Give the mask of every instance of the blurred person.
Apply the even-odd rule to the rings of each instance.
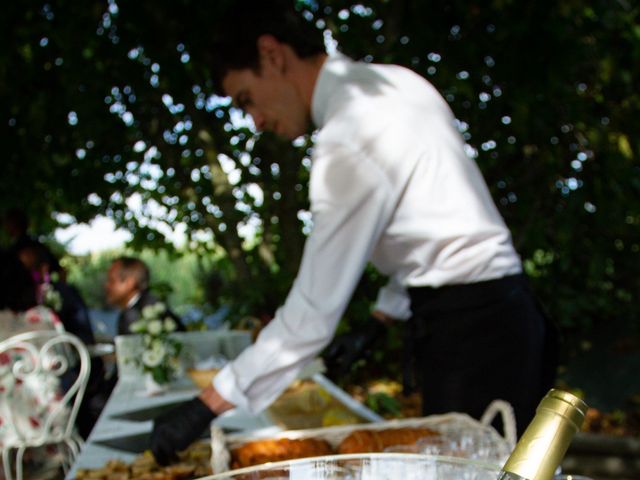
[[[27,243],[34,241],[34,239],[27,233],[29,224],[28,219],[24,211],[21,209],[13,207],[7,210],[3,216],[3,227],[11,242],[10,251],[13,251],[15,248]]]
[[[63,275],[59,261],[50,249],[33,235],[29,234],[29,220],[27,215],[23,209],[15,207],[7,210],[3,217],[3,226],[9,237],[11,242],[8,252],[18,255],[18,252],[27,247],[36,248],[40,250],[40,256],[45,256],[52,272],[57,272]]]
[[[150,292],[150,272],[148,267],[142,260],[126,256],[122,256],[113,260],[108,271],[105,286],[106,299],[109,304],[121,310],[118,320],[117,333],[121,335],[132,333],[130,327],[135,322],[142,316],[142,312],[145,307],[159,303],[158,299]],[[178,331],[185,331],[184,325],[178,316],[167,308],[168,314],[176,323]]]
[[[60,393],[63,389],[61,378],[51,373],[45,372],[24,382],[17,382],[10,373],[11,365],[21,357],[14,352],[0,355],[0,451],[7,443],[15,442],[18,437],[37,437],[40,433],[49,409],[57,408],[61,398]],[[15,335],[33,331],[51,331],[64,332],[64,327],[55,313],[50,309],[37,303],[35,282],[29,272],[13,253],[0,251],[0,341],[5,340]],[[50,460],[51,455],[45,447],[28,449],[24,456],[25,478],[28,478]],[[2,459],[0,459],[0,470],[2,467]],[[66,405],[60,408],[67,409]]]
[[[64,328],[58,316],[49,308],[38,304],[36,292],[37,287],[31,274],[19,260],[11,252],[0,252],[0,341],[11,336],[30,331],[45,329],[53,329],[63,332]]]
[[[36,287],[33,278],[31,274],[14,254],[9,251],[0,250],[0,310],[6,313],[13,312],[20,312],[25,311],[37,305],[36,294]],[[0,339],[7,338],[5,332]],[[6,328],[6,322],[3,321],[3,328]]]
[[[55,312],[67,332],[74,334],[88,347],[96,344],[88,308],[78,289],[64,280],[57,272],[52,272],[51,258],[39,243],[28,243],[21,246],[17,252],[18,257],[22,263],[29,271],[34,282],[36,294],[36,300],[39,304],[49,308]],[[96,422],[113,387],[113,381],[108,378],[103,359],[98,356],[91,356],[91,369],[88,384],[80,408],[76,422],[80,435],[86,439]],[[73,373],[63,378],[63,387],[75,377]]]
[[[86,345],[93,345],[95,341],[90,319],[88,307],[77,288],[66,281],[64,276],[60,276],[57,260],[52,266],[52,260],[46,249],[41,244],[33,243],[28,243],[17,249],[17,255],[20,260],[31,273],[36,284],[38,302],[52,308],[60,318],[64,326],[65,330],[79,337]]]

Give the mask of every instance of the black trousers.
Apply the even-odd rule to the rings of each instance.
[[[492,400],[501,399],[509,402],[514,408],[519,436],[523,432],[535,413],[536,406],[554,382],[557,359],[557,344],[554,326],[546,319],[534,296],[524,275],[515,275],[500,279],[472,284],[447,286],[439,288],[413,288],[409,290],[414,317],[408,322],[405,343],[406,350],[414,364],[415,377],[422,390],[424,415],[456,411],[466,413],[478,419]]]

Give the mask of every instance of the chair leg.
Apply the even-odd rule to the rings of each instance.
[[[71,436],[67,441],[71,448],[74,460],[79,453],[84,443],[81,437],[75,433],[71,435]]]
[[[16,458],[16,480],[23,480],[23,459],[26,448],[22,446],[17,449]]]
[[[65,456],[65,461],[63,466],[65,470],[65,474],[69,470],[70,470],[82,447],[84,443],[81,437],[80,437],[74,433],[72,436],[64,440],[64,444],[66,447],[67,453]]]
[[[11,466],[11,457],[12,457],[11,453],[14,448],[8,447],[2,450],[3,469],[6,480],[14,480],[13,474]]]
[[[64,445],[65,453],[63,459],[63,463],[62,463],[65,474],[70,470],[72,466],[77,455],[77,449],[72,439],[66,439],[63,444],[59,445],[59,448]]]

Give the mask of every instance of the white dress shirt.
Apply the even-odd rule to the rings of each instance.
[[[226,400],[254,412],[262,411],[288,386],[302,367],[311,360],[329,343],[367,263],[371,262],[391,280],[379,293],[376,308],[395,318],[406,319],[411,315],[407,287],[432,286],[470,283],[498,278],[521,272],[521,262],[512,244],[510,234],[495,206],[480,172],[474,161],[465,154],[461,137],[454,125],[454,116],[446,103],[433,86],[420,76],[403,67],[355,62],[339,54],[328,58],[322,68],[313,95],[312,118],[319,131],[313,152],[310,182],[310,201],[313,218],[313,229],[306,242],[299,272],[284,304],[252,345],[218,374],[213,384]]]

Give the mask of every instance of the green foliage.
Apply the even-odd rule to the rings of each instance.
[[[200,61],[200,51],[218,20],[221,2],[74,2],[67,0],[44,4],[30,0],[6,4],[0,26],[7,37],[0,50],[0,98],[6,109],[0,122],[5,153],[0,206],[24,205],[40,233],[50,233],[66,212],[78,223],[103,213],[134,234],[130,247],[179,254],[166,240],[165,233],[184,224],[189,240],[186,250],[197,253],[194,265],[180,269],[153,268],[158,280],[179,289],[196,268],[198,278],[212,280],[219,299],[233,306],[235,314],[270,315],[283,300],[296,272],[307,227],[297,214],[306,209],[310,137],[291,146],[268,135],[255,135],[248,122],[223,99],[211,96],[206,64]],[[541,299],[571,339],[586,335],[595,324],[622,318],[631,329],[640,329],[639,313],[634,301],[640,288],[640,238],[639,93],[640,40],[639,7],[632,2],[520,2],[501,0],[486,2],[346,1],[295,2],[319,28],[330,30],[344,52],[358,59],[404,64],[428,78],[444,95],[458,119],[458,127],[483,172]],[[104,264],[92,259],[75,259],[73,276],[97,278],[84,294],[97,303]],[[362,304],[353,304],[346,317],[355,324],[366,315],[370,298],[382,279],[370,271],[357,294]],[[189,301],[202,302],[208,292],[194,285]],[[215,259],[215,275],[200,263],[207,257]],[[249,224],[256,235],[244,235]]]
[[[67,281],[77,287],[88,306],[94,308],[107,306],[104,294],[104,286],[106,282],[106,275],[111,262],[115,258],[120,254],[117,252],[105,252],[100,254],[77,257],[75,256],[66,256],[60,262],[67,272]]]
[[[365,401],[365,405],[380,415],[389,415],[395,418],[401,417],[401,406],[399,401],[387,393],[381,392],[368,393]]]

